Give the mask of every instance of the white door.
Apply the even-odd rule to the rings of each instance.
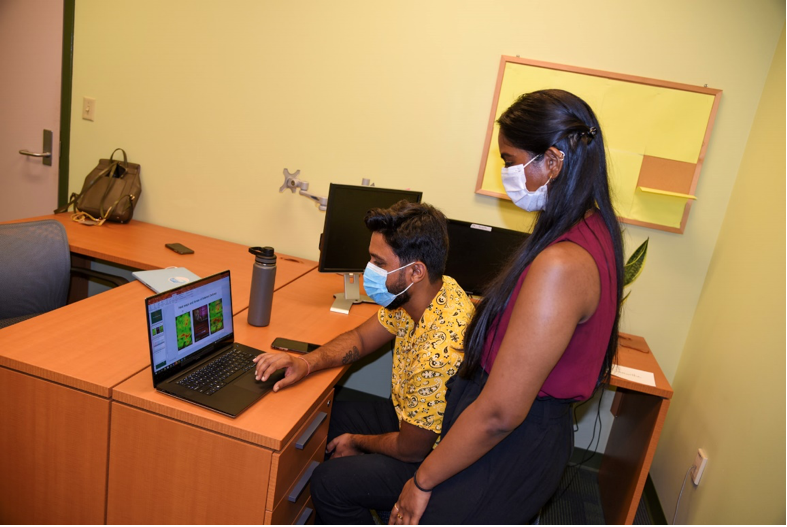
[[[0,105],[0,221],[18,219],[49,214],[57,207],[58,171],[60,132],[61,64],[63,25],[63,0],[0,0]],[[19,150],[43,153],[43,130],[51,130],[53,134],[51,166],[44,165],[43,158],[20,155]]]

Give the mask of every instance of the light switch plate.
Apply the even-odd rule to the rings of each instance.
[[[96,102],[95,98],[87,97],[83,97],[83,107],[82,118],[86,120],[93,121],[95,120],[95,112]]]

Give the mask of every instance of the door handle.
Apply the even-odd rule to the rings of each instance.
[[[41,158],[44,165],[51,166],[52,164],[52,146],[53,132],[50,130],[43,130],[43,152],[37,153],[24,149],[19,151],[20,154],[27,156]]]

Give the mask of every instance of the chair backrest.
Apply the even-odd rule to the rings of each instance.
[[[67,301],[70,282],[70,252],[65,228],[55,220],[40,221],[0,225],[0,319],[19,317],[46,312],[64,306]]]

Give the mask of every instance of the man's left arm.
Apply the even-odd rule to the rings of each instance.
[[[327,447],[328,452],[333,452],[333,457],[341,457],[355,455],[362,453],[379,453],[407,462],[418,462],[423,460],[429,453],[438,437],[438,433],[401,421],[399,431],[385,434],[375,435],[344,434],[335,438]]]
[[[445,385],[442,379],[447,378],[446,371],[455,366],[450,360],[440,361],[436,364],[431,363],[427,354],[423,354],[420,361],[423,369],[412,372],[406,381],[412,392],[416,392],[418,387],[426,393],[419,394],[419,405],[412,410],[417,417],[413,417],[413,423],[406,418],[399,420],[399,431],[376,435],[346,434],[337,437],[327,445],[327,451],[335,457],[350,456],[365,453],[374,453],[383,454],[405,462],[420,462],[429,454],[438,438],[442,420],[441,415],[445,406]],[[431,428],[422,428],[418,423],[423,423]],[[425,380],[432,386],[426,385]]]

